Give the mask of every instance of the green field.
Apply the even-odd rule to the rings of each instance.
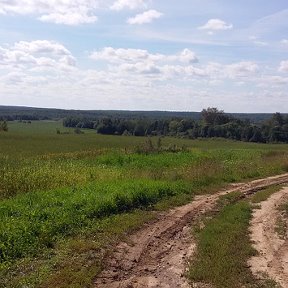
[[[288,172],[288,152],[287,145],[276,145],[245,143],[218,139],[198,140],[163,138],[160,146],[158,137],[151,139],[153,148],[146,137],[106,136],[98,135],[92,130],[83,130],[84,134],[75,134],[73,129],[63,128],[61,122],[46,121],[29,123],[9,123],[9,132],[0,134],[0,262],[0,287],[84,287],[88,287],[99,271],[104,250],[119,237],[152,217],[151,210],[168,205],[172,206],[193,199],[194,195],[212,192],[228,183]],[[89,263],[84,267],[77,269],[66,262],[69,257],[80,263]],[[56,134],[56,129],[60,130],[61,134]]]

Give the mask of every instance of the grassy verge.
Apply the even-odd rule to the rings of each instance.
[[[166,197],[176,196],[178,194],[189,194],[193,188],[189,185],[181,181],[175,181],[171,183],[162,181],[147,181],[136,180],[132,181],[105,181],[95,183],[82,187],[35,193],[29,193],[22,195],[18,198],[10,199],[1,202],[0,216],[2,220],[0,224],[0,268],[13,260],[29,256],[35,256],[42,250],[49,248],[53,248],[58,238],[77,234],[83,228],[87,227],[99,219],[110,216],[127,212],[137,208],[146,208]]]
[[[37,257],[28,257],[17,261],[7,269],[0,270],[0,288],[12,288],[35,287],[49,288],[51,287],[64,288],[74,288],[93,287],[93,280],[102,268],[102,259],[115,243],[126,238],[126,233],[130,233],[135,229],[144,223],[153,219],[155,214],[150,211],[140,210],[135,210],[134,212],[115,215],[95,222],[80,231],[77,235],[58,239],[53,249],[45,249],[42,254]]]
[[[279,237],[284,240],[287,239],[288,225],[287,226],[288,212],[288,203],[284,203],[278,208],[279,210],[279,215],[276,222],[276,225],[275,230],[277,234],[278,232]]]
[[[276,287],[273,281],[265,280],[260,282],[254,279],[249,267],[247,267],[247,260],[257,252],[252,248],[249,236],[249,222],[252,216],[252,208],[248,201],[238,201],[239,194],[235,193],[221,198],[219,204],[220,208],[220,212],[207,222],[204,228],[198,231],[197,239],[198,241],[198,252],[191,264],[188,277],[193,282],[209,283],[219,288],[230,287]],[[269,194],[266,191],[265,195]]]
[[[280,185],[275,185],[270,187],[269,187],[260,191],[259,191],[252,196],[251,198],[251,202],[255,204],[259,203],[266,200],[272,195],[280,190],[281,190],[282,186]]]

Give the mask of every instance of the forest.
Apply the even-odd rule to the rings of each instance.
[[[141,136],[168,136],[194,139],[201,138],[209,138],[218,137],[248,142],[269,143],[275,143],[277,142],[288,143],[288,116],[280,113],[275,113],[269,118],[258,123],[253,122],[249,119],[240,119],[223,111],[216,108],[208,108],[202,110],[199,119],[175,117],[161,119],[145,118],[105,117],[97,119],[82,117],[68,116],[63,121],[63,125],[67,127],[95,129],[100,134],[112,135]]]

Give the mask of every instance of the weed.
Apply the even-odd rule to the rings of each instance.
[[[256,252],[251,247],[248,233],[249,221],[251,217],[251,208],[247,202],[242,201],[235,204],[231,204],[224,207],[217,216],[206,223],[205,228],[200,231],[198,237],[198,251],[194,261],[191,264],[189,275],[190,281],[197,282],[211,283],[217,287],[242,287],[252,282],[253,278],[251,273],[246,263],[248,258],[252,256]],[[234,194],[232,202],[234,202]]]
[[[282,186],[276,185],[274,186],[272,186],[257,192],[251,198],[251,202],[255,204],[262,202],[266,200],[272,195],[280,190]]]

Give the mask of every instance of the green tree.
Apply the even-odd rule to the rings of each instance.
[[[207,109],[203,109],[201,113],[202,119],[206,125],[219,125],[228,123],[231,120],[229,116],[225,114],[223,110],[218,110],[217,108],[213,107],[208,107]]]

